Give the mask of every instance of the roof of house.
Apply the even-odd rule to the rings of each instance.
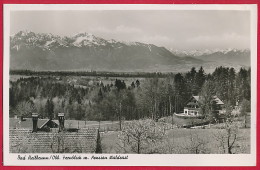
[[[64,123],[64,127],[68,129],[79,129],[88,127],[89,123],[89,121],[77,120],[71,120],[65,119]],[[53,121],[59,125],[59,121],[57,120],[53,120]]]
[[[221,105],[225,104],[223,102],[223,101],[220,100],[217,96],[213,96],[213,97],[216,102],[216,104]],[[191,97],[198,101],[200,100],[200,96],[193,96]]]
[[[199,104],[192,102],[187,102],[189,103],[186,105],[194,106]]]
[[[64,127],[68,129],[79,129],[93,127],[98,128],[99,126],[97,121],[91,121],[73,120],[67,120],[67,118],[64,122]],[[12,129],[28,129],[32,130],[33,128],[33,122],[31,118],[27,118],[23,119],[26,121],[22,121],[18,118],[9,118],[9,128]],[[38,120],[37,124],[38,128],[42,128],[50,119],[38,119]],[[59,125],[59,121],[57,120],[50,120],[58,125]]]
[[[31,118],[25,118],[24,121],[22,121],[18,118],[9,118],[9,128],[12,129],[33,129],[33,122]],[[38,119],[37,124],[38,128],[42,128],[44,125],[50,121],[50,119]]]
[[[220,100],[217,96],[213,96],[213,97],[217,104],[222,105],[224,104],[223,101]]]
[[[198,102],[199,100],[199,96],[193,96],[193,98],[195,98]]]
[[[45,132],[41,132],[33,133],[27,129],[9,129],[9,135],[10,153],[94,153],[96,148],[96,144],[98,131],[97,129],[81,129],[77,132],[64,132],[60,133],[54,132],[49,133]]]

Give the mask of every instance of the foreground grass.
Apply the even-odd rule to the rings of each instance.
[[[163,140],[158,147],[158,153],[163,154],[193,154],[196,152],[192,149],[197,143],[202,143],[202,147],[198,148],[199,153],[210,154],[222,154],[224,153],[223,149],[220,145],[220,143],[217,139],[217,135],[222,133],[226,130],[222,129],[185,129],[179,128],[181,129],[175,128],[177,129],[171,129],[166,131],[166,134]],[[103,152],[106,153],[126,153],[118,145],[119,141],[118,134],[119,136],[119,132],[107,132],[102,134],[102,138]],[[246,128],[247,129],[239,129],[238,134],[238,139],[235,144],[233,151],[235,154],[242,153],[246,154],[250,153],[250,129]],[[127,153],[134,153],[129,151]]]
[[[220,134],[225,134],[225,129],[221,129],[223,126],[223,124],[218,124],[207,126],[203,129],[192,129],[176,128],[181,126],[196,122],[201,123],[202,119],[182,119],[174,116],[174,127],[171,123],[172,117],[167,117],[164,122],[166,123],[168,128],[166,129],[164,138],[159,145],[156,153],[163,154],[194,154],[195,151],[191,148],[200,143],[203,145],[198,148],[198,153],[211,154],[222,154],[224,153],[223,149],[220,145],[220,141],[217,140],[217,136]],[[119,121],[100,121],[102,122],[94,121],[69,121],[75,126],[81,126],[87,128],[100,128],[103,149],[103,153],[135,153],[130,150],[125,150],[119,146],[120,141],[119,138],[120,131],[119,130]],[[244,128],[244,122],[243,117],[238,117],[235,121],[240,124],[239,127],[240,127],[237,134],[238,138],[232,151],[237,154],[241,153],[246,154],[250,153],[250,128]],[[247,127],[250,127],[250,115],[247,121]],[[124,127],[124,121],[122,125]]]

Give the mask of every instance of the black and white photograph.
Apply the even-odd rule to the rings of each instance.
[[[5,5],[4,46],[4,141],[5,155],[4,160],[13,165],[17,164],[21,165],[23,160],[44,165],[44,160],[53,165],[62,161],[80,159],[82,165],[98,165],[103,160],[108,165],[110,160],[112,164],[137,165],[187,165],[205,162],[199,165],[240,165],[254,165],[256,152],[256,6],[250,5],[112,5]],[[215,159],[223,160],[214,162],[205,159]],[[205,160],[196,159],[204,155]]]

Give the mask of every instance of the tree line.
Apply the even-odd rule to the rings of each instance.
[[[35,76],[91,76],[110,77],[132,77],[137,78],[135,77],[144,78],[151,78],[155,76],[160,77],[166,77],[170,75],[173,75],[173,73],[167,73],[155,72],[151,73],[147,72],[118,72],[92,71],[42,71],[24,70],[10,70],[10,75],[16,75]]]

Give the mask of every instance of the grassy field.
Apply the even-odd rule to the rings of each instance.
[[[194,152],[190,150],[196,143],[200,142],[204,144],[203,148],[199,148],[201,153],[222,154],[224,153],[219,141],[217,139],[218,134],[222,134],[226,130],[222,129],[189,129],[177,128],[175,129],[167,130],[163,140],[160,144],[159,149],[162,154],[191,154]],[[125,153],[120,148],[118,144],[120,143],[118,136],[120,132],[108,132],[102,133],[102,137],[103,153]],[[238,139],[236,143],[235,142],[236,146],[233,150],[234,153],[246,153],[244,154],[250,153],[250,138],[250,128],[245,129],[239,129],[238,134]],[[131,151],[128,152],[131,153]]]
[[[196,118],[188,118],[186,119],[178,117],[174,115],[175,116],[171,116],[165,117],[161,119],[160,120],[160,121],[164,121],[166,123],[172,124],[172,123],[176,126],[192,125],[193,124],[201,123],[206,122],[202,119]]]
[[[195,152],[189,149],[199,142],[203,143],[203,148],[199,149],[201,153],[205,153],[222,154],[224,153],[223,149],[220,145],[220,141],[216,138],[221,134],[225,134],[226,133],[225,129],[221,129],[223,126],[223,124],[211,124],[210,126],[206,126],[205,129],[197,128],[193,129],[177,128],[179,126],[190,123],[196,121],[200,123],[203,120],[199,119],[192,120],[188,119],[182,119],[174,116],[174,126],[171,126],[172,117],[168,117],[163,121],[170,127],[166,129],[164,137],[160,144],[158,152],[162,154],[190,154]],[[89,121],[65,120],[65,126],[85,128],[100,128],[103,149],[103,153],[123,153],[127,152],[118,146],[120,142],[119,137],[120,132],[119,129],[119,121],[100,121],[102,122],[94,121]],[[233,150],[234,153],[243,153],[245,154],[250,153],[250,128],[244,128],[243,117],[236,118],[236,120],[240,128],[237,133],[238,137]],[[248,125],[250,118],[248,118],[247,127],[251,127]],[[134,153],[130,149],[127,153]],[[122,125],[123,127],[125,122],[124,121]]]

